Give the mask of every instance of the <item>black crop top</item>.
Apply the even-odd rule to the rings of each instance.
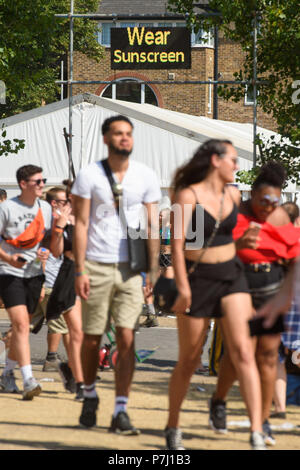
[[[238,209],[234,201],[232,210],[228,216],[224,219],[223,219],[211,244],[210,247],[225,245],[233,242],[232,232],[237,222]],[[217,220],[198,203],[195,204],[200,206],[204,213],[203,221],[204,223],[204,237],[203,246],[205,246],[214,229]],[[196,231],[196,207],[192,214],[191,225],[191,229],[194,234]],[[192,243],[196,241],[195,235],[193,238],[186,238],[186,243]]]
[[[64,252],[67,251],[72,251],[72,246],[73,230],[74,226],[70,224],[69,224],[65,227],[64,232]]]

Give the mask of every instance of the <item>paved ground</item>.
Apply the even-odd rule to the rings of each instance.
[[[164,442],[162,431],[166,423],[168,403],[167,394],[169,378],[176,360],[177,352],[175,323],[173,319],[160,319],[160,328],[142,329],[137,338],[137,349],[159,348],[143,363],[137,363],[136,371],[129,406],[129,412],[135,425],[141,429],[141,435],[133,437],[121,437],[108,433],[114,401],[114,380],[113,371],[99,372],[101,379],[97,385],[101,401],[96,429],[86,431],[78,428],[78,419],[81,409],[81,404],[74,401],[74,396],[65,391],[57,372],[48,373],[42,372],[42,362],[46,352],[45,342],[46,332],[45,328],[38,336],[31,335],[31,340],[33,355],[33,366],[36,377],[40,380],[43,387],[43,393],[31,402],[23,402],[20,395],[0,393],[0,450],[92,450],[164,450]],[[228,402],[228,417],[229,431],[227,435],[217,435],[208,428],[207,401],[215,386],[216,378],[195,375],[193,379],[181,413],[181,424],[184,435],[184,442],[187,449],[208,449],[212,450],[231,449],[249,449],[248,439],[249,435],[248,422],[244,405],[240,397],[237,384],[232,388]],[[300,448],[300,407],[289,407],[286,421],[272,419],[272,424],[277,441],[276,449],[296,450]],[[0,331],[5,331],[7,321],[5,313],[0,311]],[[17,382],[21,388],[20,371],[16,370]]]

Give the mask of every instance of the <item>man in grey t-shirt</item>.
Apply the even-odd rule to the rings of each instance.
[[[12,331],[9,355],[7,363],[0,380],[0,387],[6,391],[17,391],[14,379],[13,370],[18,362],[24,385],[23,400],[31,400],[41,392],[41,387],[33,377],[30,356],[29,334],[30,314],[33,314],[39,299],[40,293],[44,279],[43,268],[43,263],[47,258],[49,251],[41,246],[46,231],[51,230],[51,208],[48,203],[39,199],[42,195],[42,191],[46,180],[42,175],[42,168],[32,165],[25,165],[17,170],[16,176],[21,192],[19,196],[4,202],[0,205],[0,235],[2,239],[0,247],[0,295],[7,311],[12,325]],[[56,236],[54,230],[50,244],[55,246]]]

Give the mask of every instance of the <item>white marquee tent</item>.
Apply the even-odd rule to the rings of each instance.
[[[75,173],[90,162],[105,158],[106,148],[102,141],[101,126],[104,119],[114,114],[124,114],[133,121],[135,146],[131,157],[148,165],[157,173],[162,188],[169,188],[174,170],[189,158],[200,144],[209,138],[224,138],[232,140],[238,151],[240,169],[250,169],[252,165],[253,137],[252,125],[193,116],[171,111],[146,104],[140,104],[108,99],[89,94],[84,94],[73,97],[73,161]],[[61,184],[62,180],[68,177],[69,172],[67,152],[63,129],[69,129],[69,100],[62,101],[41,107],[0,121],[0,125],[5,124],[8,139],[25,139],[25,148],[16,155],[2,156],[0,160],[0,187],[6,189],[10,198],[18,193],[15,177],[17,168],[29,163],[41,166],[49,185]],[[258,131],[267,138],[274,133],[258,127]],[[294,193],[295,187],[291,184],[287,190]]]

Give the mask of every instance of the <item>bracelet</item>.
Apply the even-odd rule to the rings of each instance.
[[[75,272],[75,277],[79,277],[87,273],[85,272],[87,271],[81,271],[79,272]]]
[[[64,227],[58,226],[60,225],[55,225],[55,227],[60,229],[64,230],[66,226]]]
[[[54,229],[54,232],[61,234],[62,234],[64,230],[61,228],[56,226]]]

